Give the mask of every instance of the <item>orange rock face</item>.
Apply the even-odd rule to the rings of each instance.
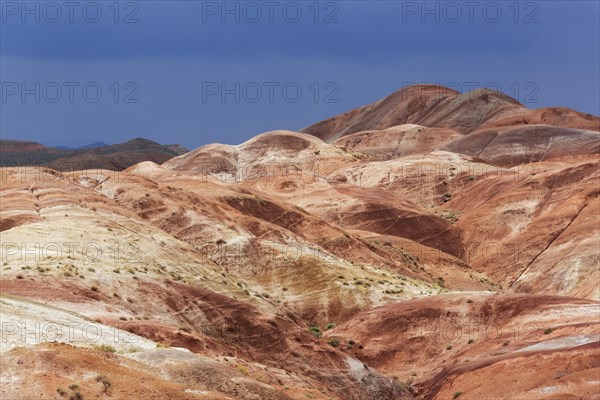
[[[503,94],[483,90],[462,94],[440,86],[420,85],[400,90],[382,100],[316,124],[299,133],[283,130],[264,133],[236,146],[216,144],[207,145],[159,164],[149,160],[120,171],[105,169],[63,172],[40,166],[0,168],[1,296],[2,313],[0,390],[1,398],[312,399],[600,399],[600,282],[599,169],[600,137],[597,117],[562,108],[530,110]]]

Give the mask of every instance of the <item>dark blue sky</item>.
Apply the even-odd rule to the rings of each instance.
[[[77,2],[68,7],[62,2],[1,2],[0,62],[2,89],[0,124],[2,138],[29,139],[47,144],[76,146],[98,141],[114,143],[140,136],[164,143],[179,143],[191,148],[212,142],[239,143],[261,132],[277,129],[299,130],[313,122],[376,100],[409,83],[441,83],[467,92],[471,87],[494,86],[533,108],[559,105],[598,115],[600,107],[600,9],[598,1],[445,1],[437,2],[387,1],[289,2],[121,1]]]

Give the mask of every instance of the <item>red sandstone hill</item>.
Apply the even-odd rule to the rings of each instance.
[[[492,399],[600,399],[600,320],[599,138],[596,117],[561,108],[530,110],[505,95],[488,91],[461,94],[439,86],[421,85],[401,90],[378,102],[313,125],[303,133],[283,130],[263,133],[238,145],[209,144],[182,155],[183,149],[138,139],[124,144],[67,152],[28,142],[1,142],[2,155],[31,154],[44,159],[48,168],[0,168],[0,304],[2,311],[0,390],[1,398],[196,399],[235,400],[335,399],[339,400]],[[44,334],[21,335],[21,329],[47,328]]]
[[[430,127],[453,129],[463,134],[485,127],[544,123],[550,125],[583,129],[600,130],[600,119],[596,116],[581,113],[565,108],[549,108],[537,110],[530,110],[511,97],[499,92],[487,89],[480,89],[462,94],[452,89],[437,85],[414,85],[403,88],[376,102],[327,119],[303,129],[302,132],[311,134],[329,142],[360,131],[380,130],[403,124],[414,124]]]

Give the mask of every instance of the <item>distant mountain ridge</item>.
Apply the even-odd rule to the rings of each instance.
[[[12,140],[0,140],[0,165],[5,167],[16,166],[44,166],[61,171],[70,170],[99,169],[122,170],[140,162],[147,161],[162,163],[173,157],[186,153],[187,149],[177,144],[163,145],[145,138],[136,138],[123,143],[108,145],[98,142],[75,149],[68,149],[56,147],[48,147],[36,142]]]
[[[81,146],[74,147],[61,145],[59,146],[51,146],[51,147],[63,150],[78,150],[94,148],[108,146],[110,145],[106,143],[101,141]]]

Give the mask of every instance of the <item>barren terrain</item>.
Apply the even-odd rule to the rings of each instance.
[[[98,168],[61,172],[96,154],[85,150],[57,165],[0,168],[0,269],[1,341],[0,397],[4,399],[440,399],[600,399],[600,158],[600,118],[563,108],[531,110],[504,94],[483,90],[463,94],[435,85],[418,85],[402,89],[377,102],[313,125],[300,132],[281,130],[263,133],[238,145],[210,144],[169,159],[126,159],[136,151],[128,148],[114,169],[104,160]],[[42,151],[34,142],[10,143],[2,151]]]

